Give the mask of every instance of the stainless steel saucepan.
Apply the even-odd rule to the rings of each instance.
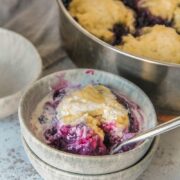
[[[171,114],[179,114],[180,108],[180,65],[176,64],[161,63],[156,61],[152,61],[144,58],[134,56],[127,53],[123,52],[104,42],[94,36],[88,32],[83,28],[73,19],[64,6],[61,0],[57,0],[60,8],[60,31],[62,39],[63,45],[68,54],[73,61],[80,67],[93,68],[100,69],[114,73],[122,76],[132,81],[141,87],[149,96],[155,105],[157,110],[165,112]]]

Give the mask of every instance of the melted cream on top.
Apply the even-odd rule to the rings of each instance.
[[[121,137],[124,129],[128,127],[129,123],[128,110],[124,106],[117,102],[116,97],[109,89],[101,85],[94,86],[88,85],[81,89],[75,90],[71,89],[65,96],[61,101],[56,109],[44,107],[46,103],[49,102],[53,103],[52,97],[52,93],[49,94],[40,101],[32,115],[31,125],[35,132],[37,136],[43,139],[43,131],[52,125],[52,120],[56,118],[63,124],[70,125],[76,125],[82,122],[86,124],[97,134],[104,140],[104,133],[100,126],[101,126],[102,122],[113,122],[115,125],[114,129],[115,133]],[[42,114],[46,118],[45,122],[41,124],[38,119]]]
[[[105,87],[100,85],[96,86],[89,85],[79,90],[72,92],[65,96],[61,102],[59,104],[56,110],[57,110],[57,115],[59,120],[66,124],[70,124],[75,125],[81,122],[85,122],[86,123],[97,133],[102,137],[103,137],[103,131],[97,126],[99,126],[101,122],[110,122],[114,121],[118,127],[124,128],[128,127],[129,124],[128,111],[124,106],[117,102],[116,97],[109,89]]]

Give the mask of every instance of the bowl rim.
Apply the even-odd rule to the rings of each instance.
[[[137,60],[140,61],[148,62],[148,63],[161,66],[166,66],[171,67],[180,68],[180,64],[173,63],[167,62],[162,62],[152,58],[146,58],[139,56],[134,55],[130,53],[123,51],[111,45],[100,39],[94,35],[89,32],[84,28],[77,22],[76,22],[67,10],[64,5],[62,1],[63,0],[56,0],[58,4],[62,11],[73,25],[81,32],[89,38],[101,45],[112,50],[113,51],[119,54],[119,53],[123,55]]]
[[[145,92],[136,85],[130,81],[126,79],[121,76],[116,75],[111,73],[100,70],[94,69],[79,68],[75,69],[72,69],[60,71],[50,74],[42,78],[31,85],[32,86],[28,88],[22,97],[20,101],[20,104],[18,110],[18,114],[20,122],[21,127],[22,125],[21,129],[24,128],[37,144],[40,143],[43,147],[44,148],[48,150],[46,151],[54,151],[52,152],[58,155],[63,155],[67,157],[83,158],[86,159],[95,159],[100,158],[111,159],[113,156],[114,158],[122,155],[123,154],[130,154],[134,151],[141,148],[149,143],[150,139],[147,139],[140,144],[136,147],[126,152],[110,155],[103,155],[91,156],[75,154],[59,150],[52,147],[48,145],[44,142],[42,141],[38,138],[36,136],[25,122],[24,119],[25,119],[23,113],[24,115],[24,102],[25,102],[27,97],[30,93],[32,91],[38,87],[41,82],[43,82],[48,83],[49,79],[55,77],[61,73],[83,72],[89,70],[93,70],[97,73],[105,74],[105,75],[109,76],[113,76],[123,81],[124,81],[132,86],[134,86],[144,97],[148,102],[150,106],[154,117],[155,125],[157,125],[157,119],[156,112],[152,103],[148,96],[145,93]]]
[[[41,57],[38,51],[35,47],[32,42],[31,42],[26,38],[22,35],[13,31],[6,29],[0,27],[0,34],[3,33],[11,34],[11,35],[20,39],[25,43],[23,44],[27,44],[27,46],[29,46],[33,51],[34,55],[36,55],[36,61],[34,61],[39,66],[36,77],[35,77],[28,82],[29,83],[24,86],[24,87],[17,91],[8,95],[1,97],[0,98],[0,102],[3,101],[9,100],[15,97],[20,96],[20,94],[34,82],[39,78],[41,77],[42,73],[43,65]]]
[[[98,177],[102,176],[114,174],[118,174],[120,172],[126,171],[130,169],[135,167],[141,163],[147,160],[151,154],[153,154],[152,158],[153,157],[155,152],[156,152],[159,145],[160,139],[161,139],[160,136],[156,136],[158,137],[155,137],[151,145],[145,155],[137,162],[131,166],[119,171],[114,172],[105,174],[89,175],[84,174],[83,175],[83,176],[92,177],[90,176],[94,177],[93,176],[95,177],[100,176]],[[33,158],[36,159],[42,163],[54,169],[55,170],[62,171],[60,172],[65,173],[73,176],[73,175],[77,176],[81,176],[82,174],[76,173],[74,173],[62,170],[55,167],[49,164],[48,164],[37,156],[32,150],[28,144],[23,136],[21,137],[23,146],[25,146],[24,148],[28,150],[31,155],[35,157]]]

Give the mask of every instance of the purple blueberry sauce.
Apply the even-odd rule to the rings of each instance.
[[[94,133],[95,132],[84,124],[82,123],[75,126],[65,125],[60,125],[46,130],[44,134],[45,137],[49,145],[50,145],[55,148],[60,150],[63,151],[75,154],[88,155],[104,155],[108,153],[105,145],[98,135]]]
[[[46,102],[44,106],[44,112],[47,110],[54,114],[52,121],[53,122],[49,127],[45,129],[44,133],[44,137],[47,144],[59,150],[75,154],[88,155],[96,156],[97,155],[106,155],[110,153],[111,147],[118,142],[121,142],[132,137],[140,131],[140,122],[143,123],[143,117],[140,108],[135,104],[127,99],[127,98],[112,91],[115,96],[117,97],[117,101],[123,105],[127,109],[129,113],[128,114],[130,123],[129,128],[124,130],[123,135],[121,138],[114,133],[114,129],[116,125],[115,122],[102,123],[99,127],[102,129],[105,135],[104,140],[102,140],[98,134],[97,134],[89,127],[83,122],[76,125],[66,125],[57,120],[55,115],[56,113],[56,108],[66,94],[66,88],[59,88],[59,91],[55,86],[53,93],[52,97],[53,97],[51,102]],[[135,144],[123,147],[119,152],[124,152],[132,149],[137,145]],[[46,118],[44,114],[38,118],[40,124],[46,123]],[[139,120],[135,112],[139,112],[139,114],[141,119]]]
[[[133,114],[133,111],[141,111],[139,106],[133,103],[134,102],[129,102],[126,97],[122,96],[120,96],[116,94],[117,99],[120,104],[123,104],[126,109],[128,109],[129,114],[128,112],[128,114],[130,122],[129,131],[131,133],[136,133],[138,132],[140,128],[139,129],[139,124],[137,120],[137,118],[134,112]],[[142,117],[140,118],[143,119],[142,115],[140,114],[142,113],[138,114]]]

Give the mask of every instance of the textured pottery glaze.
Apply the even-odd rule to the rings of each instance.
[[[62,170],[71,172],[75,173],[86,174],[104,174],[119,171],[128,167],[134,164],[140,160],[144,155],[147,151],[153,139],[147,140],[142,143],[132,150],[127,152],[114,155],[96,156],[88,156],[76,155],[60,151],[53,148],[47,145],[37,138],[30,125],[31,115],[34,110],[41,99],[49,93],[51,87],[59,83],[60,80],[66,80],[71,83],[75,83],[85,85],[92,83],[100,83],[106,85],[113,88],[117,90],[140,106],[145,115],[144,124],[144,128],[148,129],[156,126],[157,121],[155,112],[153,106],[148,98],[143,91],[133,84],[125,79],[115,75],[101,71],[94,70],[81,69],[71,70],[58,72],[50,75],[40,80],[33,85],[26,93],[22,99],[19,110],[19,114],[20,122],[22,133],[27,143],[31,148],[34,153],[41,159],[48,164]]]
[[[145,156],[137,163],[134,165],[124,170],[113,173],[98,175],[89,175],[75,174],[64,171],[62,171],[51,166],[44,162],[35,155],[28,146],[25,141],[26,140],[23,140],[23,144],[28,157],[31,162],[33,166],[42,177],[46,180],[72,180],[120,180],[134,180],[141,175],[148,166],[150,163],[157,149],[159,142],[159,138],[155,138],[155,139],[152,145]]]
[[[41,59],[38,53],[33,45],[27,40],[23,37],[11,31],[0,28],[0,88],[0,110],[1,108],[0,114],[0,118],[3,118],[7,116],[16,112],[18,108],[20,98],[24,90],[41,75],[42,65]]]

